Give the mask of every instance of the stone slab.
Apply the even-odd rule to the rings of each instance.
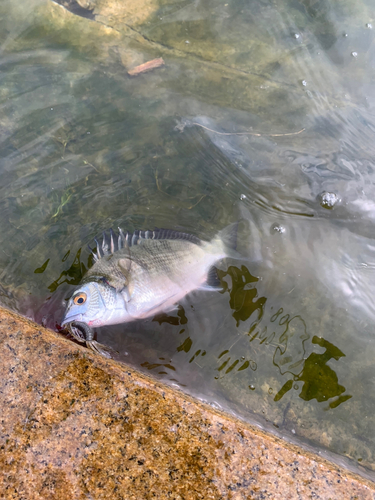
[[[58,500],[85,499],[231,499],[235,500],[282,499],[375,499],[375,485],[323,459],[249,425],[221,413],[179,392],[114,361],[103,359],[80,346],[15,314],[2,309],[0,313],[0,338],[1,352],[0,375],[0,499],[54,499]]]

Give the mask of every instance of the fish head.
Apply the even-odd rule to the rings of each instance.
[[[119,311],[125,311],[124,302],[120,294],[117,294],[115,289],[104,282],[94,282],[86,283],[79,287],[70,298],[68,302],[64,317],[62,321],[62,325],[75,321],[83,322],[90,326],[98,327],[119,322],[117,318]],[[121,318],[121,321],[126,321],[126,318]]]

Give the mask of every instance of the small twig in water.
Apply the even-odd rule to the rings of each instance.
[[[256,133],[248,132],[240,132],[236,133],[222,132],[217,131],[209,128],[201,124],[192,121],[192,125],[196,125],[204,129],[217,134],[220,135],[226,136],[235,135],[239,136],[246,135],[261,137],[263,136],[274,137],[290,136],[297,135],[301,133],[306,129],[304,128],[302,129],[297,132],[286,133],[276,134]]]
[[[138,75],[149,71],[159,67],[165,65],[163,58],[159,57],[161,58],[154,59],[138,66],[128,71],[128,75],[133,76],[138,76]]]
[[[202,194],[204,195],[200,195],[200,197],[197,202],[190,206],[186,207],[189,210],[195,207],[199,204],[201,200],[207,196],[206,194]]]
[[[91,166],[96,172],[100,174],[100,171],[92,164],[85,159],[83,159],[83,163],[86,165]]]

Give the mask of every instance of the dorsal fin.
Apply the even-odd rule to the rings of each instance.
[[[90,246],[88,244],[88,248],[93,257],[95,262],[99,260],[99,257],[98,256]]]
[[[99,242],[98,242],[96,238],[95,240],[96,246],[97,259],[99,259],[103,257],[103,255],[101,254]]]
[[[111,241],[110,249],[112,255],[115,251],[115,238],[114,240],[115,235],[111,227],[110,232],[110,243]]]
[[[202,241],[197,237],[191,234],[177,231],[170,229],[156,229],[152,233],[152,239],[163,240],[163,239],[178,240],[186,240],[191,242],[197,245],[201,245]],[[152,232],[150,231],[146,231],[146,239],[150,238],[147,234]]]
[[[108,255],[110,254],[109,250],[109,246],[107,240],[107,236],[105,232],[103,232],[102,249],[102,251],[104,255]]]
[[[200,239],[192,234],[180,232],[169,229],[159,229],[143,231],[135,230],[134,233],[124,232],[119,228],[118,237],[112,229],[110,229],[110,237],[104,232],[101,246],[96,238],[95,240],[96,246],[96,253],[90,249],[96,261],[105,256],[113,254],[119,250],[138,245],[144,240],[184,240],[189,241],[197,245],[201,245],[202,243]]]

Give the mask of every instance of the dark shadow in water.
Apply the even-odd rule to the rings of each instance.
[[[346,355],[338,348],[323,338],[314,336],[310,343],[324,348],[325,352],[321,354],[313,351],[307,358],[308,343],[310,336],[307,331],[306,323],[300,315],[285,314],[282,307],[270,317],[269,325],[261,326],[262,319],[267,320],[264,316],[266,297],[258,297],[258,292],[254,284],[259,280],[252,276],[245,266],[238,267],[230,266],[226,272],[220,271],[220,277],[230,276],[231,280],[231,286],[227,286],[230,296],[229,304],[233,312],[232,314],[238,324],[247,320],[255,313],[256,317],[249,330],[250,342],[257,340],[262,344],[275,347],[273,363],[278,369],[281,375],[288,373],[292,376],[283,386],[275,396],[274,401],[279,401],[292,387],[298,388],[297,382],[304,382],[299,397],[307,402],[314,398],[319,402],[324,402],[333,398],[326,409],[331,409],[335,408],[353,396],[344,394],[346,388],[338,383],[338,378],[335,371],[326,363],[332,359],[339,360]],[[252,359],[233,359],[233,356],[226,356],[230,350],[225,350],[219,354],[220,365],[217,369],[220,375],[214,378],[218,379],[234,370],[242,371],[248,368],[255,371],[258,364]],[[248,387],[253,390],[253,386]]]
[[[65,283],[75,286],[79,285],[83,277],[89,268],[91,268],[93,264],[93,257],[91,253],[88,257],[86,266],[81,260],[81,247],[77,252],[71,265],[67,270],[62,271],[59,277],[55,280],[48,286],[48,290],[52,293],[56,291],[58,287]],[[34,273],[40,274],[44,272],[47,268],[50,259],[48,259],[42,266],[34,270]],[[66,261],[70,254],[70,250],[62,257],[62,262]]]
[[[241,266],[241,269],[231,265],[226,272],[218,270],[218,276],[223,281],[225,290],[228,290],[228,284],[222,279],[229,274],[232,280],[232,287],[230,291],[230,299],[229,304],[231,308],[238,328],[240,321],[245,321],[256,311],[258,311],[258,320],[260,321],[263,315],[266,298],[262,297],[254,301],[257,296],[257,290],[249,285],[256,282],[259,279],[251,275],[249,271],[245,266]]]
[[[50,258],[48,258],[41,267],[37,268],[34,270],[34,274],[42,274],[46,269],[50,260]]]
[[[53,282],[47,287],[52,294],[61,284],[65,283],[76,286],[80,283],[88,268],[81,262],[81,247],[76,254],[73,262],[69,269],[61,272],[60,276]],[[88,267],[92,267],[92,260],[90,265],[89,263]],[[92,259],[91,254],[88,260]],[[62,261],[66,258],[64,257]]]
[[[315,399],[319,402],[324,402],[332,398],[338,397],[329,403],[329,408],[335,408],[352,397],[351,395],[341,395],[346,391],[345,387],[339,384],[337,375],[332,368],[327,365],[327,362],[333,358],[338,361],[340,358],[346,356],[336,346],[324,339],[314,336],[311,343],[319,345],[325,349],[324,354],[311,353],[304,363],[302,371],[297,375],[287,381],[276,395],[273,401],[279,401],[288,391],[292,389],[294,384],[301,381],[304,383],[300,392],[299,397],[307,401]]]
[[[279,401],[293,388],[300,389],[299,397],[305,401],[315,400],[320,403],[328,402],[327,410],[335,408],[353,396],[345,394],[346,389],[339,381],[336,372],[327,363],[332,359],[338,361],[346,356],[341,350],[326,339],[316,336],[311,337],[304,319],[299,315],[290,315],[281,307],[275,312],[266,312],[267,297],[259,295],[255,285],[260,280],[252,275],[245,265],[240,267],[230,266],[227,271],[217,270],[225,293],[229,293],[229,305],[238,330],[241,323],[246,323],[248,328],[243,334],[248,336],[251,343],[257,342],[262,349],[254,348],[250,357],[245,351],[241,357],[233,348],[236,344],[236,335],[233,336],[233,345],[226,349],[222,349],[213,357],[217,359],[217,368],[212,367],[212,348],[207,350],[203,348],[197,349],[194,345],[202,342],[199,332],[187,327],[188,319],[185,309],[180,305],[176,314],[161,314],[152,320],[160,324],[165,323],[177,327],[185,324],[187,329],[183,328],[179,330],[178,334],[186,334],[175,350],[180,354],[189,354],[184,363],[190,364],[198,358],[204,358],[209,353],[206,367],[203,359],[198,364],[194,364],[194,369],[209,370],[209,373],[216,372],[213,378],[218,381],[229,375],[249,370],[256,373],[262,355],[261,351],[267,348],[273,350],[268,357],[270,364],[276,367],[281,376],[290,375],[290,379],[285,382],[274,398],[275,403]],[[148,370],[157,370],[159,374],[166,374],[165,368],[173,369],[178,379],[182,364],[179,368],[172,360],[166,363],[144,361],[139,364]],[[192,380],[198,375],[190,370],[188,375],[189,387]],[[311,352],[317,346],[323,347],[324,353]],[[256,388],[252,384],[247,387],[252,391]],[[243,336],[237,338],[242,340]]]
[[[189,321],[188,320],[186,316],[184,308],[180,305],[178,305],[177,310],[178,308],[177,317],[171,316],[166,313],[161,313],[154,317],[152,321],[157,322],[158,322],[160,326],[162,323],[167,323],[173,325],[181,325],[185,324]]]

